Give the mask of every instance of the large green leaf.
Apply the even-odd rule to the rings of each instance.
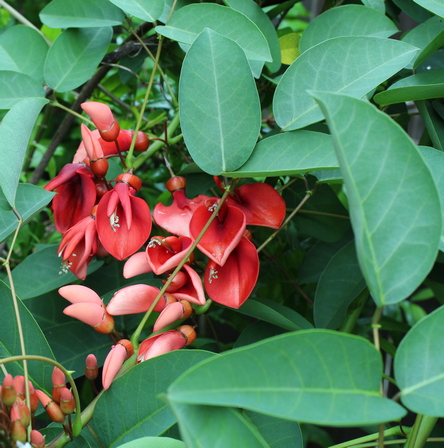
[[[66,272],[61,270],[62,259],[58,257],[56,245],[51,245],[33,253],[29,256],[12,271],[13,277],[16,287],[17,294],[24,300],[30,298],[35,297],[79,279],[69,271]],[[101,261],[89,263],[88,274],[98,269],[104,263]]]
[[[429,19],[432,15],[430,12],[420,6],[412,0],[393,0],[393,3],[398,7],[406,14],[410,17],[414,19],[417,23],[421,23]]]
[[[16,209],[20,214],[24,222],[26,222],[45,207],[51,200],[54,194],[43,189],[30,184],[19,184],[18,186],[16,198]],[[17,216],[10,210],[0,209],[0,242],[6,239],[9,235],[13,233],[17,227],[18,223]]]
[[[402,41],[410,44],[420,49],[419,52],[411,63],[407,65],[407,68],[416,68],[423,61],[442,46],[444,43],[444,24],[442,19],[435,16],[420,24],[403,37]]]
[[[272,58],[272,62],[265,63],[272,73],[278,71],[281,65],[281,52],[279,44],[279,40],[274,25],[264,11],[259,7],[257,3],[252,0],[224,0],[227,5],[243,14],[256,24],[267,40]]]
[[[156,27],[156,31],[160,34],[174,40],[188,44],[192,44],[197,37],[205,28],[209,28],[218,33],[235,41],[244,51],[248,59],[271,62],[272,59],[267,41],[262,33],[255,24],[244,15],[230,8],[214,4],[202,3],[185,6],[174,13],[167,26],[160,26]]]
[[[292,130],[300,128],[321,120],[323,116],[318,106],[306,90],[315,89],[321,91],[338,92],[358,97],[362,97],[405,66],[414,56],[417,50],[413,47],[402,42],[382,38],[354,36],[333,38],[311,48],[302,54],[287,70],[282,77],[275,92],[273,103],[273,108],[277,124],[286,130]]]
[[[180,440],[164,437],[143,437],[124,444],[119,446],[119,448],[148,448],[146,447],[153,448],[186,448],[185,444]]]
[[[380,12],[381,13],[385,13],[385,4],[384,0],[362,0],[362,3],[366,6],[374,9]]]
[[[124,19],[124,15],[122,11],[107,0],[53,0],[43,8],[39,15],[41,21],[47,26],[51,28],[74,28],[97,27],[120,25]]]
[[[444,7],[443,3],[439,0],[414,0],[414,2],[426,9],[441,17],[442,18],[444,18]]]
[[[390,86],[387,90],[380,93],[375,96],[374,99],[379,105],[385,105],[410,101],[424,100],[426,99],[439,98],[444,96],[444,68],[426,72],[424,72],[404,78]]]
[[[403,339],[397,350],[394,363],[395,377],[401,392],[401,399],[404,405],[414,412],[439,417],[444,416],[444,346],[443,342],[444,326],[444,307],[440,307],[417,323],[407,334]]]
[[[236,349],[205,361],[188,370],[175,381],[168,390],[168,399],[171,403],[239,407],[285,419],[318,424],[347,426],[373,423],[400,419],[406,411],[396,403],[380,396],[379,391],[382,372],[382,361],[379,353],[368,341],[360,337],[323,330],[303,330],[274,337],[246,347]]]
[[[225,172],[224,175],[231,177],[251,177],[274,176],[302,174],[315,170],[332,169],[338,168],[338,163],[330,135],[318,132],[302,130],[300,131],[290,132],[276,135],[261,140],[255,147],[251,156],[243,166],[234,172]]]
[[[110,387],[97,403],[91,425],[98,435],[103,446],[111,448],[117,447],[126,442],[145,436],[159,436],[177,422],[172,410],[160,394],[165,393],[170,384],[184,371],[203,360],[214,356],[213,353],[196,350],[182,350],[173,352],[148,360],[133,367],[125,374],[114,381]],[[115,411],[118,407],[126,418],[115,419]]]
[[[209,174],[218,175],[224,171],[234,171],[244,163],[252,152],[260,131],[261,110],[256,86],[244,53],[234,41],[206,28],[190,48],[183,63],[180,81],[179,99],[181,126],[185,142],[193,159],[200,168]]]
[[[45,98],[45,92],[41,82],[37,81],[26,74],[14,71],[0,71],[0,109],[10,109],[21,100],[33,98]]]
[[[69,29],[62,32],[56,39],[49,51],[45,63],[44,74],[46,82],[50,87],[59,92],[63,92],[76,88],[85,82],[91,77],[104,55],[110,42],[113,33],[111,27],[103,27],[99,28]]]
[[[127,13],[138,18],[148,22],[153,22],[161,16],[165,6],[165,0],[110,0],[111,2],[119,7]]]
[[[235,311],[264,321],[275,325],[290,331],[295,331],[303,329],[309,329],[313,327],[306,319],[292,309],[272,301],[265,299],[254,300],[250,299],[245,302],[240,308]]]
[[[443,223],[443,228],[441,234],[439,249],[444,252],[444,152],[434,149],[435,148],[420,146],[420,152],[426,163],[432,175],[436,185],[441,202],[441,207]]]
[[[15,200],[21,171],[29,139],[37,117],[43,107],[48,101],[41,98],[30,98],[21,101],[14,105],[8,113],[4,117],[0,127],[0,186],[6,199],[11,206],[15,206]]]
[[[319,328],[337,329],[342,323],[346,315],[347,310],[352,301],[365,289],[365,283],[357,259],[354,241],[351,241],[341,249],[332,257],[321,276],[317,285],[313,311],[315,324]]]
[[[299,45],[300,52],[303,52],[312,47],[328,39],[343,36],[363,36],[388,37],[399,31],[393,22],[386,16],[382,13],[372,8],[360,5],[346,5],[330,9],[321,14],[313,20],[303,32]]]
[[[43,70],[44,62],[48,49],[48,45],[40,33],[31,27],[22,25],[17,25],[9,28],[0,35],[0,65],[1,69],[23,73],[41,83],[43,82]],[[20,83],[16,83],[13,87],[18,88]],[[0,92],[4,89],[1,87]]]
[[[0,358],[5,358],[22,354],[20,342],[18,335],[17,322],[11,295],[11,291],[6,284],[0,281],[0,300],[1,304],[0,325]],[[52,352],[41,330],[31,314],[19,299],[17,299],[20,316],[23,332],[26,354],[29,355],[37,355],[54,359]],[[47,363],[34,361],[28,361],[28,365],[29,377],[35,387],[41,389],[51,391],[51,373],[53,369],[53,365]],[[5,364],[7,371],[13,375],[23,375],[23,370],[22,363],[16,362]]]
[[[347,193],[359,264],[374,300],[379,306],[403,300],[417,288],[431,269],[436,257],[442,226],[440,201],[434,181],[417,148],[403,130],[389,117],[365,101],[347,96],[317,91],[315,96],[321,106],[331,130]]]

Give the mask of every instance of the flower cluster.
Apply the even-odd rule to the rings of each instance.
[[[10,374],[7,374],[0,389],[0,429],[5,439],[11,442],[19,442],[24,443],[28,441],[33,448],[45,448],[45,437],[37,430],[33,429],[29,432],[30,436],[28,438],[28,427],[32,427],[33,417],[37,410],[40,402],[42,406],[51,420],[58,423],[65,423],[66,417],[71,415],[74,411],[75,407],[75,401],[72,392],[66,386],[66,381],[64,373],[57,367],[54,367],[52,378],[52,397],[48,396],[45,392],[34,388],[33,384],[28,380],[28,384],[30,401],[30,407],[26,404],[25,379],[21,374],[14,377]],[[70,419],[66,428],[69,429]]]
[[[172,196],[172,205],[157,204],[152,213],[144,200],[135,196],[142,186],[140,179],[130,172],[119,175],[112,184],[106,180],[108,159],[129,148],[132,132],[121,129],[108,107],[99,103],[89,102],[82,105],[98,128],[93,132],[82,124],[82,141],[72,163],[64,167],[58,176],[47,185],[46,189],[58,192],[52,204],[56,227],[63,235],[59,248],[64,270],[69,269],[80,279],[85,279],[88,264],[94,256],[110,255],[119,260],[127,259],[122,275],[127,278],[150,272],[163,277],[164,287],[162,291],[152,285],[136,284],[119,289],[106,306],[93,290],[80,285],[63,286],[58,292],[72,304],[63,311],[68,315],[80,320],[101,333],[110,334],[115,343],[105,362],[102,379],[104,389],[108,388],[125,361],[133,357],[134,348],[131,342],[121,338],[115,330],[114,316],[141,313],[151,310],[160,313],[153,328],[154,334],[142,342],[134,356],[135,362],[140,362],[169,351],[179,349],[193,342],[196,336],[193,326],[184,325],[172,330],[168,327],[191,316],[195,308],[207,304],[207,295],[211,300],[232,308],[239,308],[252,293],[259,275],[259,260],[257,251],[247,226],[265,226],[276,230],[281,226],[286,214],[286,205],[280,194],[270,185],[263,183],[246,184],[228,189],[218,177],[213,178],[223,194],[223,199],[202,194],[190,199],[186,195],[186,178],[174,175],[165,185]],[[146,148],[150,140],[140,134],[138,150]],[[153,221],[159,230],[157,236],[150,237]],[[145,251],[137,252],[146,243]],[[196,246],[200,254],[192,253]]]

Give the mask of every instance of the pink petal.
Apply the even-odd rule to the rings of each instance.
[[[170,304],[166,306],[157,319],[155,323],[153,328],[153,332],[156,332],[180,319],[184,313],[184,309],[183,305],[179,302],[175,302]]]
[[[185,264],[182,269],[184,271],[180,271],[176,277],[180,274],[185,274],[187,277],[180,276],[179,281],[181,285],[178,289],[176,284],[171,288],[167,288],[167,292],[171,293],[179,300],[186,300],[192,303],[195,303],[203,306],[206,302],[204,291],[202,285],[202,281],[200,277],[193,268]],[[172,286],[176,279],[175,279],[170,286]]]
[[[69,285],[67,286],[61,287],[58,291],[61,296],[72,303],[76,303],[89,302],[102,306],[102,301],[98,295],[91,289],[87,287],[80,285]]]
[[[86,302],[84,303],[75,303],[71,305],[64,309],[63,313],[67,315],[77,319],[93,327],[101,323],[103,319],[105,312],[104,308],[94,303]]]
[[[180,239],[175,237],[170,237],[163,239],[163,240],[170,245],[171,249],[168,248],[152,239],[147,248],[146,253],[148,261],[152,268],[153,272],[157,275],[162,274],[176,267],[183,259],[192,243],[191,239],[187,237],[180,237]],[[174,240],[180,241],[181,250],[175,253],[174,246],[178,246],[178,244],[174,244]],[[161,241],[162,241],[161,237],[156,237]]]
[[[171,351],[180,349],[185,346],[187,341],[178,330],[171,330],[166,332],[165,332],[147,339],[143,341],[139,348],[138,357],[139,362],[167,353]]]
[[[136,285],[131,285],[117,291],[107,306],[108,313],[115,316],[120,315],[141,313],[147,311],[157,296],[160,290],[150,285],[138,284]],[[165,305],[164,301],[161,298],[154,309],[156,311],[161,311]]]
[[[102,374],[102,384],[104,389],[107,390],[116,376],[125,361],[127,357],[127,349],[122,345],[118,344],[113,346],[111,350],[107,356],[104,363]]]
[[[150,265],[147,260],[146,252],[138,252],[133,255],[128,259],[124,265],[123,270],[123,274],[124,278],[130,278],[140,274],[152,272],[152,269]]]
[[[113,123],[114,119],[111,109],[106,105],[102,103],[98,102],[90,101],[81,104],[82,109],[90,116],[92,120],[99,130],[108,130]]]

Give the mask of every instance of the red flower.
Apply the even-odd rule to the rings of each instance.
[[[236,247],[231,253],[223,266],[219,265],[212,260],[208,263],[205,274],[204,283],[206,292],[212,300],[232,308],[239,308],[247,299],[253,290],[258,278],[259,270],[259,260],[255,245],[244,236]]]
[[[63,234],[69,229],[82,219],[88,217],[96,201],[96,190],[93,178],[94,174],[82,164],[66,164],[55,178],[46,185],[45,189],[49,191],[56,191],[57,193],[52,202],[52,207],[54,214],[55,225],[59,233]]]
[[[107,105],[98,102],[90,101],[81,104],[82,109],[89,115],[98,129],[102,138],[106,141],[110,142],[116,140],[118,136],[120,131],[120,127],[118,121],[114,119],[111,109]]]
[[[141,186],[141,181],[135,176],[131,174],[119,175],[114,189],[108,192],[103,196],[98,205],[97,216],[97,228],[100,240],[104,248],[113,256],[120,261],[136,252],[147,240],[151,231],[152,225],[150,210],[147,204],[143,199],[133,196]]]
[[[179,300],[185,300],[200,305],[204,305],[206,301],[200,277],[191,267],[185,264],[180,272],[178,272],[171,283],[166,290],[169,293]],[[166,284],[166,281],[162,282]]]
[[[115,316],[119,315],[134,314],[145,312],[147,311],[156,298],[160,290],[153,286],[142,284],[137,284],[125,287],[116,292],[110,301],[107,306],[107,310],[110,314]],[[165,301],[161,299],[155,306],[154,311],[162,311],[165,306]]]

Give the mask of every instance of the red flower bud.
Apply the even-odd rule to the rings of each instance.
[[[52,382],[53,386],[52,391],[52,398],[56,403],[60,403],[60,393],[61,389],[65,387],[66,383],[65,375],[64,374],[59,368],[55,366],[53,370],[52,377]]]
[[[45,438],[44,437],[40,432],[36,430],[32,430],[31,433],[30,438],[31,446],[34,448],[45,448],[46,444]]]
[[[98,375],[98,364],[96,356],[92,354],[89,354],[86,359],[86,365],[84,373],[85,373],[86,378],[87,378],[92,381],[96,379]]]
[[[27,436],[27,431],[25,427],[21,422],[20,420],[13,420],[11,424],[11,437],[13,441],[18,442],[22,442],[22,443],[26,442]]]
[[[31,414],[29,409],[25,402],[21,399],[19,397],[13,405],[11,411],[11,417],[14,413],[14,416],[18,415],[20,420],[24,427],[25,427],[29,426],[31,418]]]
[[[62,423],[65,421],[65,416],[60,408],[60,406],[56,403],[43,392],[38,389],[36,392],[39,399],[46,412],[53,422]]]
[[[14,386],[14,384],[13,379],[11,374],[7,374],[4,379],[3,384],[1,390],[1,398],[3,402],[6,406],[12,406],[16,400],[17,396],[17,392]]]
[[[62,411],[65,415],[69,415],[73,413],[75,409],[75,400],[73,395],[71,391],[65,387],[60,392],[60,407]]]

